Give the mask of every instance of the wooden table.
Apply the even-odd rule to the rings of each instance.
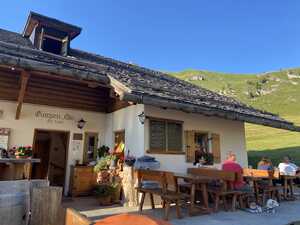
[[[174,176],[178,179],[183,179],[189,183],[191,184],[190,201],[189,213],[191,217],[192,216],[201,213],[210,213],[213,211],[212,210],[209,206],[208,197],[208,193],[207,189],[208,183],[214,180],[213,178],[209,177],[186,174],[175,173]],[[199,186],[202,193],[203,203],[203,207],[200,207],[195,204],[196,200],[196,192],[197,186]]]
[[[25,171],[25,165],[26,165],[34,163],[40,163],[40,159],[29,158],[27,159],[4,158],[1,158],[0,161],[0,180],[12,180],[29,179],[30,177],[30,171]]]
[[[247,175],[243,175],[243,178],[248,181],[251,181],[253,183],[253,187],[256,200],[257,204],[259,201],[259,191],[258,182],[264,180],[268,179],[271,185],[272,181],[269,177],[263,176],[259,176]]]

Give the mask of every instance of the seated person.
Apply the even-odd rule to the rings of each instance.
[[[298,166],[291,162],[290,158],[289,156],[285,156],[283,159],[283,160],[278,166],[279,171],[281,175],[289,175],[291,176],[300,175],[300,168]],[[300,179],[299,177],[295,179],[292,181],[297,184],[300,184]],[[284,184],[284,180],[283,177],[276,183]],[[292,182],[290,179],[289,182]]]
[[[293,176],[300,172],[299,167],[293,163],[291,161],[289,156],[285,156],[283,159],[283,160],[278,166],[280,174],[285,175],[289,175]]]
[[[257,168],[259,170],[273,170],[273,166],[272,163],[269,158],[265,157],[262,157],[261,161],[258,163]]]
[[[258,161],[257,168],[259,170],[266,170],[271,172],[274,169],[271,161],[268,157],[262,157],[261,161],[259,163]],[[263,186],[269,186],[270,184],[269,180],[267,179],[264,179],[257,181],[258,185]]]
[[[233,172],[237,173],[237,180],[232,183],[234,190],[249,192],[251,192],[251,190],[250,186],[246,184],[243,180],[243,169],[236,161],[236,156],[234,153],[230,152],[228,155],[227,159],[222,165],[222,169],[225,171]]]

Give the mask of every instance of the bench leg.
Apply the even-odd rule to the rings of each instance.
[[[152,209],[155,209],[155,207],[153,195],[151,192],[150,195],[151,205]]]
[[[278,203],[282,202],[281,201],[281,195],[279,190],[276,190],[275,192]]]
[[[139,209],[140,214],[142,211],[145,198],[145,194],[146,193],[142,192],[141,203],[140,201],[139,208]]]
[[[170,209],[170,202],[168,201],[166,201],[165,208],[165,215],[164,219],[167,220],[169,219]]]
[[[181,219],[182,218],[181,215],[180,209],[179,200],[176,200],[175,204],[176,202],[176,214],[178,219]]]
[[[229,211],[228,210],[227,200],[225,195],[223,195],[222,198],[223,203],[225,211]]]
[[[237,195],[235,194],[233,194],[232,199],[232,211],[236,211],[237,197]]]
[[[215,204],[214,211],[217,212],[219,208],[220,197],[219,194],[216,194],[215,197]]]

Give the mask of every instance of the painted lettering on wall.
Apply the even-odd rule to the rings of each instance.
[[[72,121],[74,120],[73,116],[67,113],[63,114],[59,113],[53,113],[40,111],[36,111],[35,113],[35,117],[47,120],[48,123],[54,123],[61,124],[65,122],[63,121]]]

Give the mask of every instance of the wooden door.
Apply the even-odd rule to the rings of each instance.
[[[50,138],[48,138],[40,139],[40,135],[36,132],[35,137],[35,139],[33,147],[33,157],[41,160],[41,162],[39,163],[32,164],[32,170],[31,175],[32,179],[48,179],[48,174],[49,158],[50,154],[49,153],[51,142]],[[50,135],[46,132],[42,133],[46,136]]]

